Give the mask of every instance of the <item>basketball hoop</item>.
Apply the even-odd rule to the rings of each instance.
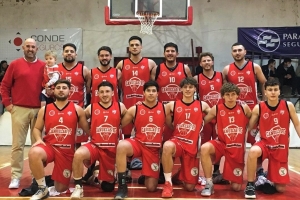
[[[159,12],[151,11],[137,11],[137,13],[136,13],[140,22],[141,22],[141,28],[140,33],[145,34],[151,35],[152,34],[152,30],[154,22],[155,22],[159,14]]]

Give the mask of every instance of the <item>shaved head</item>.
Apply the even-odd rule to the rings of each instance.
[[[27,38],[27,40],[26,38],[23,44],[24,47],[26,43],[35,43],[36,45],[36,43],[35,39],[31,38]]]
[[[32,38],[27,38],[24,42],[23,46],[22,47],[24,54],[25,59],[30,62],[31,62],[35,61],[36,57],[37,48],[36,41]]]

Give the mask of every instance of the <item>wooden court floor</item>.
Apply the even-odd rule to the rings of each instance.
[[[8,187],[10,180],[10,146],[0,146],[0,195],[0,199],[11,199],[22,200],[29,199],[29,197],[19,197],[18,193],[23,188],[28,187],[31,183],[31,177],[28,165],[27,154],[29,147],[25,147],[25,153],[24,172],[21,181],[20,189],[9,190]],[[297,199],[300,195],[300,163],[299,161],[300,149],[290,149],[289,162],[291,182],[288,186],[286,192],[282,194],[277,193],[272,195],[267,195],[257,191],[257,199],[278,199],[282,200],[289,199]],[[199,194],[204,186],[197,185],[195,191],[189,192],[182,190],[181,186],[174,186],[174,192],[173,199],[244,199],[244,195],[243,191],[238,192],[234,192],[230,190],[228,185],[215,185],[215,193],[209,198],[204,198]],[[133,183],[129,184],[129,188],[128,199],[161,199],[162,185],[159,186],[157,191],[151,193],[146,191],[145,187],[137,184],[137,179],[140,174],[140,170],[132,171]],[[114,193],[105,193],[95,187],[89,186],[84,186],[84,200],[107,199],[113,199],[116,189]],[[53,199],[70,199],[70,194],[61,194],[60,196],[47,198],[50,200]],[[50,165],[45,168],[46,174],[51,174],[53,165]],[[267,163],[264,163],[264,168],[267,169]],[[73,183],[71,183],[70,188],[74,187]],[[176,169],[180,164],[175,164]],[[244,173],[244,180],[246,180],[246,176]],[[244,183],[243,188],[244,190],[245,185]],[[201,171],[200,174],[204,174]]]

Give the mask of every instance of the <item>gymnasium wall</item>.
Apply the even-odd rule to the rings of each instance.
[[[16,2],[16,0],[0,0],[0,29],[53,28],[83,28],[83,59],[89,68],[95,67],[98,63],[96,53],[98,48],[103,45],[107,45],[112,47],[114,56],[121,57],[127,56],[126,49],[128,38],[133,35],[138,35],[143,37],[143,56],[159,57],[163,55],[163,45],[167,42],[171,41],[178,44],[180,56],[187,57],[191,56],[191,47],[190,43],[191,37],[194,41],[194,46],[202,46],[204,51],[210,51],[214,53],[215,57],[215,70],[221,70],[227,64],[232,61],[230,50],[231,45],[237,41],[237,27],[298,26],[300,23],[299,12],[300,14],[300,0],[225,0],[191,0],[191,4],[194,8],[194,21],[192,26],[155,26],[153,35],[141,35],[139,32],[140,27],[132,25],[118,26],[106,26],[104,22],[104,8],[107,4],[107,0],[28,0]]]

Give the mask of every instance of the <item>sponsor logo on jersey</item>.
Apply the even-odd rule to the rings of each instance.
[[[112,134],[116,134],[117,132],[117,128],[108,123],[103,123],[105,124],[102,124],[96,128],[96,133],[100,135],[104,141],[109,141],[109,140],[112,135]]]
[[[156,135],[160,133],[161,129],[161,128],[154,124],[150,123],[148,124],[144,127],[141,128],[141,132],[146,135],[148,141],[152,141],[155,137]]]
[[[133,92],[136,92],[140,87],[144,85],[145,81],[140,79],[137,77],[132,77],[132,78],[126,81],[125,82],[125,86],[129,87],[127,86],[129,86]]]
[[[64,141],[64,140],[67,136],[72,134],[72,128],[67,127],[67,126],[62,125],[58,125],[56,126],[52,128],[51,127],[48,133],[50,135],[54,135],[57,141],[60,142]]]
[[[223,128],[223,131],[226,136],[231,140],[229,141],[235,141],[238,135],[243,133],[243,127],[240,127],[234,124],[231,124],[227,126],[228,127]]]
[[[181,90],[181,89],[178,85],[174,84],[169,84],[166,86],[161,88],[162,92],[162,93],[166,93],[170,99],[176,99],[177,94],[182,91]]]
[[[180,136],[184,136],[188,135],[191,131],[195,131],[196,127],[197,126],[188,120],[185,120],[185,121],[179,124],[178,123],[176,127],[180,134]]]
[[[281,128],[280,125],[277,125],[273,127],[268,131],[266,131],[266,136],[267,138],[272,137],[277,144],[279,141],[280,134],[281,135],[285,135],[286,134],[286,130],[285,128]]]
[[[203,101],[209,102],[211,106],[217,105],[217,104],[221,98],[221,94],[218,92],[216,91],[212,91],[207,94],[203,96]]]
[[[247,95],[247,94],[252,92],[252,87],[247,85],[243,83],[238,83],[237,86],[240,90],[240,93],[239,98],[241,99],[245,99]]]

